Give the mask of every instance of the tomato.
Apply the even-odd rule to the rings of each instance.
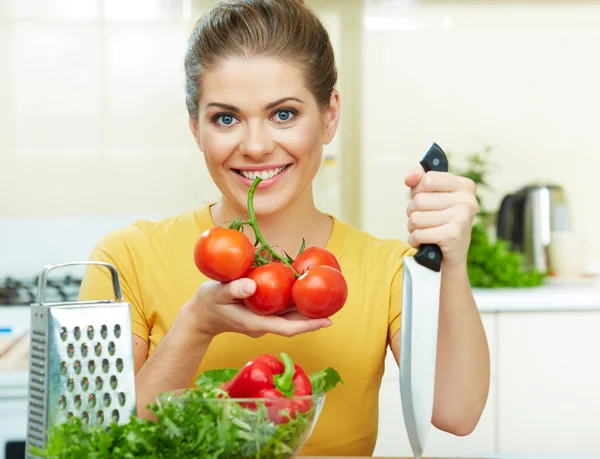
[[[348,289],[346,281],[341,272],[330,266],[315,266],[310,268],[299,278],[295,281],[292,291],[292,295],[293,301],[298,311],[306,317],[315,319],[329,317],[339,311],[344,305],[346,301],[348,293]]]
[[[320,247],[310,247],[297,256],[292,265],[293,269],[299,274],[303,274],[310,266],[329,266],[341,272],[341,267],[335,256],[329,251]]]
[[[211,279],[221,282],[229,282],[241,278],[251,267],[254,260],[254,248],[248,237],[239,231],[220,227],[214,227],[202,233],[195,245],[194,252],[194,259],[197,269]]]
[[[245,305],[254,312],[262,315],[273,314],[282,311],[292,304],[292,288],[296,279],[293,271],[288,265],[281,263],[270,263],[270,264],[254,267],[245,276],[255,281],[256,285],[256,290],[254,294],[244,300]]]

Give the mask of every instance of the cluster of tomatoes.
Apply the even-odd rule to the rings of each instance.
[[[264,255],[269,251],[263,247],[256,249],[245,234],[235,229],[219,227],[215,227],[206,231],[199,237],[194,250],[194,260],[199,271],[209,278],[221,282],[229,282],[243,277],[252,279],[256,284],[256,289],[253,295],[244,300],[245,305],[255,313],[264,315],[280,313],[293,305],[300,313],[309,318],[323,318],[332,316],[344,306],[347,298],[348,288],[337,259],[330,251],[319,247],[310,247],[301,251],[295,259],[284,259],[270,258],[266,264]]]

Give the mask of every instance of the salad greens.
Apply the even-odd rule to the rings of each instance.
[[[233,401],[228,402],[226,393],[218,386],[234,377],[238,370],[226,368],[217,370],[209,370],[201,374],[195,383],[198,389],[188,389],[176,394],[163,394],[158,404],[150,404],[150,408],[156,417],[156,421],[142,419],[132,416],[127,424],[119,425],[112,423],[109,427],[93,425],[85,426],[79,417],[73,417],[56,426],[50,431],[45,451],[32,447],[30,452],[40,457],[63,459],[138,458],[157,458],[194,457],[210,459],[233,458],[280,458],[291,457],[293,452],[304,442],[310,433],[316,413],[322,401],[315,397],[312,408],[305,413],[299,413],[285,424],[275,425],[269,419],[266,406],[258,402],[256,410],[246,408]],[[334,388],[342,379],[334,369],[328,368],[313,374],[310,378],[313,389],[313,395],[322,394]]]

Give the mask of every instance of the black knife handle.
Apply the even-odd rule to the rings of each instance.
[[[430,147],[420,162],[425,171],[426,172],[431,171],[448,172],[448,161],[446,156],[443,150],[434,142]]]
[[[442,255],[439,245],[433,244],[422,244],[419,248],[413,259],[419,264],[436,272],[441,271]],[[430,147],[420,162],[426,173],[430,171],[448,172],[448,160],[443,150],[434,142]]]

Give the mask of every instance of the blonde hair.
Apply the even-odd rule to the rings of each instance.
[[[189,39],[185,57],[186,101],[188,112],[193,119],[198,119],[198,106],[201,90],[202,73],[220,60],[233,57],[266,56],[288,61],[300,66],[304,74],[305,83],[321,107],[326,107],[337,82],[337,72],[333,49],[326,29],[311,9],[301,0],[221,0],[218,5],[203,15],[196,24]]]

